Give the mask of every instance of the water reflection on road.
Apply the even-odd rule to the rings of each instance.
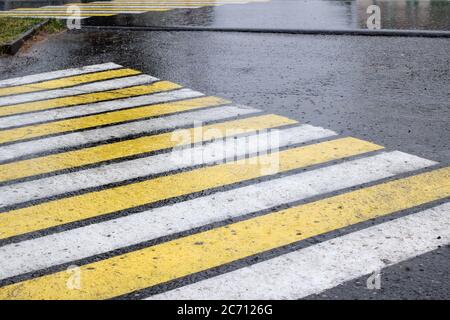
[[[253,28],[281,28],[304,29],[343,29],[366,28],[367,15],[366,10],[369,5],[375,4],[381,7],[381,28],[386,29],[413,29],[436,30],[450,30],[450,0],[300,0],[273,0],[269,2],[237,5],[235,4],[216,7],[205,7],[193,9],[178,9],[165,12],[151,12],[135,15],[120,15],[110,18],[96,18],[86,22],[88,24],[150,26],[207,26]],[[40,7],[46,5],[54,5],[78,2],[92,2],[85,0],[0,0],[0,10],[7,10],[26,7]],[[162,2],[175,0],[119,0],[123,2]],[[192,2],[196,0],[176,0],[186,2]]]

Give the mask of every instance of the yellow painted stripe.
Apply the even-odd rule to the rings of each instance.
[[[215,3],[209,2],[211,3],[173,3],[159,4],[155,3],[155,4],[150,3],[144,4],[92,4],[81,6],[79,6],[80,9],[89,11],[91,9],[97,9],[107,11],[116,9],[117,10],[121,10],[126,11],[132,7],[136,7],[137,10],[141,7],[171,8],[178,7],[192,7],[215,6],[220,6],[228,4],[226,3]],[[63,11],[69,6],[65,6],[57,8],[36,8],[33,10],[58,10]],[[227,3],[230,4],[245,4],[245,2],[235,2],[233,3]],[[30,9],[17,9],[13,11],[25,10],[26,11]],[[102,7],[100,8],[91,8],[93,7]],[[148,9],[142,8],[146,11]]]
[[[277,163],[279,172],[286,171],[307,166],[380,149],[380,146],[364,141],[353,138],[345,138],[296,148],[271,154],[203,168],[126,185],[48,202],[25,208],[5,212],[0,214],[0,238],[5,238],[106,214],[166,199],[259,177],[270,174],[269,169]]]
[[[128,2],[122,1],[100,2],[78,3],[72,3],[62,5],[64,6],[69,6],[73,5],[80,6],[118,6],[122,5],[126,6],[131,5],[169,5],[204,4],[202,3],[213,4],[219,3],[222,4],[238,4],[253,3],[264,2],[268,2],[271,0],[230,0],[232,1],[224,0],[217,1],[213,0],[206,0],[190,1],[187,0],[183,1],[138,1]]]
[[[215,97],[202,97],[185,100],[151,105],[110,112],[82,117],[58,121],[37,125],[27,126],[8,130],[0,131],[0,143],[12,142],[32,138],[58,133],[95,127],[103,125],[119,123],[127,121],[155,116],[164,115],[176,112],[184,111],[230,103],[230,101]]]
[[[87,8],[80,7],[80,12],[87,11],[109,11],[139,11],[137,12],[146,11],[163,11],[168,9],[162,8],[122,8],[118,7],[104,8],[91,8],[87,7]],[[23,8],[17,9],[9,12],[19,13],[22,11],[26,12],[33,11],[44,13],[47,12],[59,11],[57,12],[67,13],[67,11],[66,7],[60,7],[58,8],[31,8],[27,9]],[[72,15],[75,13],[71,13]]]
[[[153,84],[135,86],[127,88],[110,90],[101,92],[84,94],[80,95],[46,100],[19,104],[8,106],[0,107],[0,116],[2,116],[49,109],[60,107],[72,106],[82,104],[92,103],[110,100],[114,99],[125,98],[175,89],[181,88],[180,85],[166,81],[161,81]]]
[[[100,2],[78,3],[66,4],[62,6],[69,6],[73,5],[80,6],[116,6],[143,5],[147,5],[151,6],[156,5],[186,5],[205,4],[203,3],[211,4],[220,3],[231,4],[235,3],[239,4],[252,2],[253,1],[237,0],[227,1],[219,0],[221,1],[210,0],[208,1],[202,0],[198,1],[143,1],[127,2],[121,1],[117,2],[111,1],[113,2]]]
[[[240,1],[226,2],[220,1],[216,2],[212,1],[193,1],[191,2],[187,1],[182,2],[150,2],[128,3],[116,3],[112,2],[98,3],[87,3],[77,4],[77,6],[82,7],[98,6],[107,7],[119,7],[126,6],[124,7],[133,6],[178,6],[176,5],[183,6],[199,6],[204,5],[227,4],[242,4],[249,3],[246,1]],[[74,4],[67,4],[63,7],[67,7]]]
[[[103,7],[98,9],[108,11],[113,9],[126,11],[131,7],[158,7],[162,8],[167,7],[174,7],[178,6],[183,7],[195,7],[208,6],[223,5],[223,3],[219,4],[209,3],[173,3],[161,4],[153,3],[155,4],[150,3],[142,4],[90,4],[88,5],[80,5],[79,7],[84,10],[95,9],[93,7]],[[53,10],[57,9],[59,10],[67,8],[68,6],[57,8],[48,8],[49,10]],[[244,4],[242,2],[235,4]],[[47,8],[38,8],[41,9],[47,9]],[[29,10],[27,9],[19,9],[22,10]]]
[[[121,1],[122,2],[97,2],[83,3],[69,4],[65,4],[64,7],[72,6],[75,5],[80,7],[87,6],[103,6],[107,7],[112,6],[112,7],[125,6],[160,6],[169,5],[174,6],[178,5],[183,6],[190,5],[194,6],[195,5],[201,5],[206,4],[210,5],[221,4],[245,4],[251,2],[267,2],[265,1],[217,1],[211,0],[213,1],[161,1],[159,2],[155,1],[141,2],[143,1],[129,3]]]
[[[153,1],[132,1],[132,3],[181,3],[194,3],[205,2],[214,3],[218,2],[231,3],[240,2],[251,3],[264,2],[268,2],[272,0],[222,0],[218,1],[214,0],[191,0],[193,1],[187,0],[165,0],[157,1],[151,0]],[[113,4],[126,4],[131,3],[122,0],[120,1],[114,1],[106,2],[102,1],[86,3],[78,3],[75,5],[94,4],[104,3]]]
[[[0,299],[102,299],[115,297],[225,264],[337,229],[450,196],[450,167],[439,170],[385,183],[284,210],[214,229],[89,264],[80,267],[81,286],[80,290],[68,290],[67,283],[71,274],[63,271],[0,288]]]
[[[173,132],[169,132],[162,134],[142,137],[134,139],[72,151],[11,163],[0,165],[0,182],[51,172],[64,169],[72,168],[113,159],[174,147],[180,142],[172,140]],[[207,137],[208,132],[213,133],[215,138],[230,136],[241,133],[249,132],[291,124],[297,123],[296,121],[283,117],[275,115],[265,115],[261,116],[215,124],[210,125],[199,128],[186,129],[185,132],[192,138],[191,143],[211,140],[213,137]]]
[[[33,92],[52,89],[68,87],[86,83],[91,82],[104,80],[140,74],[140,72],[135,70],[129,69],[118,69],[114,70],[111,70],[82,75],[74,76],[53,80],[36,83],[25,85],[2,88],[0,88],[0,96]]]
[[[52,14],[51,13],[47,14],[32,13],[28,14],[22,13],[4,12],[6,13],[0,13],[0,16],[21,17],[72,17],[75,15],[71,14],[62,14],[58,13]],[[117,14],[106,14],[94,13],[92,14],[83,14],[77,15],[77,17],[81,17],[104,16],[112,16]]]

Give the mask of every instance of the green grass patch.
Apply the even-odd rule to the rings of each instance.
[[[33,26],[38,23],[43,21],[42,19],[30,18],[20,18],[0,17],[0,45],[7,43],[17,38],[21,34],[25,32]]]
[[[0,17],[0,45],[7,43],[15,39],[35,25],[44,21],[44,19],[34,18],[20,18],[4,17]],[[47,33],[56,33],[61,31],[65,29],[65,25],[61,20],[51,19],[41,30]]]
[[[50,19],[50,21],[43,27],[42,31],[46,32],[47,33],[57,33],[63,31],[66,27],[65,21],[58,20],[54,19]]]

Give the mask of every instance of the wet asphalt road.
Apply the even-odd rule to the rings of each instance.
[[[450,2],[446,0],[306,0],[272,0],[268,2],[243,4],[232,4],[221,6],[210,6],[193,9],[177,9],[164,12],[149,12],[141,14],[123,14],[111,17],[95,17],[82,22],[87,25],[93,25],[136,26],[140,27],[157,26],[161,27],[178,26],[199,26],[223,28],[297,29],[326,29],[331,30],[366,29],[368,15],[365,10],[374,3],[380,7],[382,29],[441,30],[450,30]],[[48,5],[60,5],[79,2],[86,3],[93,2],[89,0],[0,0],[0,11],[18,8],[36,8]]]
[[[24,50],[15,57],[0,57],[0,79],[4,79],[48,71],[109,62],[114,62],[166,80],[172,81],[205,93],[231,99],[237,103],[245,104],[306,123],[331,129],[341,134],[362,138],[382,145],[389,149],[403,151],[450,165],[450,39],[292,35],[194,32],[100,32],[79,31],[65,33],[38,40],[31,48]],[[88,19],[84,23],[89,25],[156,26],[205,26],[243,28],[344,29],[365,28],[364,8],[374,1],[274,1],[263,4],[234,5],[155,13]],[[309,298],[314,299],[424,299],[450,299],[450,247],[445,247],[383,270],[380,290],[367,290],[365,278],[360,278]],[[450,7],[447,1],[433,1],[398,2],[397,7],[388,1],[381,1],[384,28],[407,29],[450,30]],[[30,6],[30,2],[0,1],[1,9]],[[42,6],[42,2],[34,2],[32,6]],[[68,1],[52,1],[53,5]]]
[[[128,67],[135,68],[159,78],[181,83],[196,90],[294,118],[300,121],[332,129],[340,133],[352,135],[371,140],[382,145],[442,162],[450,162],[450,109],[448,103],[450,96],[450,58],[448,54],[450,39],[326,36],[318,36],[189,32],[68,32],[37,43],[31,49],[16,56],[0,58],[1,79],[59,69],[112,61]]]
[[[153,12],[136,15],[120,15],[112,17],[98,17],[85,21],[85,25],[112,25],[145,27],[150,26],[199,26],[224,28],[296,29],[314,29],[335,30],[366,29],[368,15],[365,10],[374,3],[380,7],[381,17],[381,29],[437,30],[450,30],[450,2],[438,0],[427,1],[381,0],[353,0],[347,1],[337,0],[271,0],[270,2],[235,5],[228,5],[217,7],[204,7],[193,10],[185,9],[157,13]]]
[[[238,103],[246,104],[307,123],[331,129],[343,134],[362,138],[395,149],[450,165],[450,55],[450,40],[446,39],[287,35],[192,32],[81,32],[64,33],[39,42],[15,57],[0,57],[1,79],[60,69],[107,62],[113,62],[136,69],[160,78],[176,82],[208,94],[229,98]],[[352,299],[358,298],[409,299],[431,298],[450,299],[450,247],[446,247],[383,270],[381,290],[367,290],[364,277],[309,298]]]

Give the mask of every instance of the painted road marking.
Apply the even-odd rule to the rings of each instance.
[[[201,4],[245,4],[249,1],[241,0],[233,0],[229,1],[227,0],[223,0],[217,1],[213,0],[207,1],[209,0],[189,1],[191,0],[184,1],[180,0],[178,1],[137,1],[127,2],[119,1],[97,2],[83,3],[65,4],[65,6],[77,5],[78,6],[116,6],[120,5],[129,6],[155,5],[161,6],[168,5],[188,5],[192,4],[196,5]],[[269,0],[255,0],[254,2],[269,2]],[[59,7],[57,6],[47,6],[50,7]]]
[[[437,242],[421,235],[424,213],[412,213],[408,210],[436,200],[445,201],[450,198],[450,168],[429,169],[435,162],[397,151],[383,151],[381,146],[350,137],[339,137],[334,131],[303,124],[277,115],[265,115],[259,110],[239,105],[151,77],[152,84],[130,85],[127,81],[136,75],[119,76],[116,90],[105,86],[97,90],[85,86],[111,81],[107,79],[93,79],[101,74],[117,74],[124,68],[113,63],[0,81],[0,99],[13,98],[20,103],[0,107],[0,187],[0,260],[9,262],[0,266],[0,298],[106,298],[124,295],[217,266],[221,266],[317,235],[404,210],[408,217],[332,239],[343,246],[332,256],[329,242],[267,260],[262,263],[245,262],[244,268],[230,272],[221,267],[218,276],[200,281],[154,297],[201,297],[236,298],[281,297],[296,298],[321,291],[372,271],[361,257],[361,245],[379,243],[372,236],[391,235],[378,249],[369,252],[370,257],[392,255],[392,263],[432,250]],[[64,287],[68,276],[64,268],[80,259],[83,282],[81,290],[69,291]],[[423,212],[434,217],[428,229],[448,233],[448,221],[441,218],[449,209],[445,205]],[[319,269],[305,263],[320,254],[329,258]],[[184,148],[178,149],[180,140],[174,139],[181,128],[184,133],[194,134],[194,140],[183,140]],[[196,136],[196,122],[207,122],[202,132],[213,129],[214,134]],[[388,246],[399,248],[398,237],[407,245],[403,255]],[[312,281],[296,286],[304,273],[311,275]],[[193,101],[214,102],[183,109]],[[263,292],[254,284],[269,283]],[[279,141],[274,151],[267,141]],[[341,268],[330,268],[334,263],[344,261]],[[202,233],[196,229],[212,223]],[[293,272],[278,272],[283,267]],[[407,220],[410,228],[402,228]],[[52,97],[66,90],[61,97]]]
[[[143,11],[138,8],[140,7],[126,6],[122,6],[118,7],[112,6],[108,7],[102,6],[92,7],[94,6],[80,6],[79,8],[81,12],[90,11]],[[32,13],[37,12],[60,12],[67,13],[67,7],[55,6],[45,6],[47,7],[35,8],[18,8],[13,10],[13,12],[17,12],[19,13],[24,12],[28,12]],[[142,6],[142,8],[155,9],[159,9],[163,10],[169,6]]]
[[[78,132],[67,133],[63,135],[39,139],[39,144],[34,141],[30,141],[0,146],[0,161],[10,161],[19,157],[29,156],[40,153],[53,152],[73,147],[77,147],[88,144],[100,143],[106,139],[113,139],[125,138],[131,135],[147,134],[156,131],[173,129],[179,127],[190,126],[195,122],[206,122],[236,117],[259,112],[259,110],[241,106],[231,105],[229,106],[219,107],[186,113],[182,113],[158,118],[152,118],[145,120],[116,125],[100,128],[96,128]]]
[[[92,10],[81,10],[80,16],[88,17],[91,16],[105,16],[110,15],[110,16],[118,14],[118,13],[123,14],[138,14],[146,12],[162,12],[170,10],[168,9],[151,9],[141,10],[125,9],[119,10],[121,11],[107,10],[98,11]],[[32,11],[21,11],[17,13],[10,13],[4,14],[0,13],[0,15],[17,17],[18,16],[29,16],[33,17],[34,16],[38,17],[42,15],[51,16],[59,16],[74,17],[74,13],[68,13],[64,10],[60,11],[51,11],[43,10],[35,13]]]
[[[306,125],[295,128],[272,132],[265,134],[260,143],[255,146],[253,141],[258,140],[258,134],[235,139],[231,139],[225,143],[221,141],[204,146],[196,147],[190,150],[180,150],[144,158],[109,164],[79,172],[73,172],[27,182],[14,184],[0,187],[0,192],[3,196],[0,202],[1,207],[68,193],[109,184],[172,171],[199,165],[221,162],[229,158],[246,156],[249,150],[253,149],[257,152],[271,151],[271,144],[264,144],[265,140],[272,141],[279,138],[280,147],[334,135],[327,130],[318,128],[310,128]],[[188,151],[191,155],[192,161],[181,162],[173,161],[184,156]]]
[[[8,299],[14,293],[16,299],[105,299],[122,295],[159,284],[283,246],[326,232],[450,196],[450,167],[406,178],[381,184],[280,211],[275,212],[163,243],[115,257],[81,266],[80,271],[83,275],[83,287],[79,290],[72,290],[67,287],[67,272],[63,271],[10,285],[0,288],[0,299]]]
[[[148,299],[209,299],[231,300],[252,299],[298,299],[330,289],[340,284],[362,276],[369,275],[384,268],[436,249],[450,243],[450,202],[442,205],[414,214],[329,240],[322,243],[247,267],[158,295]]]
[[[79,105],[105,101],[143,95],[180,88],[182,87],[177,84],[165,81],[160,81],[145,85],[140,85],[117,89],[92,93],[83,93],[78,92],[78,95],[52,99],[51,100],[35,101],[26,103],[0,107],[0,117],[31,112]]]
[[[102,8],[80,7],[80,11],[84,14],[93,13],[93,14],[100,13],[106,13],[115,14],[119,10],[121,14],[134,13],[141,13],[149,11],[169,11],[165,8],[157,7],[144,7],[146,9],[121,7],[122,8]],[[31,9],[33,8],[25,9],[17,9],[13,11],[21,14],[22,13],[28,13],[32,14],[38,11],[40,14],[49,13],[60,13],[64,14],[67,13],[67,8],[62,7],[58,9],[54,8],[48,8],[39,8]],[[187,8],[185,7],[178,7],[181,8]],[[169,8],[171,7],[166,7]],[[172,7],[175,8],[177,7]],[[191,8],[193,7],[188,7]]]
[[[103,64],[96,65],[57,71],[50,72],[16,78],[5,80],[0,80],[0,88],[16,86],[37,83],[43,81],[47,81],[60,78],[67,77],[95,72],[99,72],[107,70],[111,70],[121,68],[123,67],[119,65],[114,63],[107,63]]]
[[[197,1],[193,2],[187,1],[137,2],[95,2],[79,4],[74,3],[58,6],[46,6],[39,8],[22,8],[0,12],[0,16],[35,17],[54,17],[56,16],[62,19],[72,18],[76,18],[77,15],[67,10],[76,5],[80,13],[78,17],[87,17],[104,16],[122,14],[139,14],[147,12],[160,12],[177,9],[194,9],[206,6],[220,6],[224,5],[256,3],[267,2],[267,0],[247,0],[245,1]]]
[[[66,89],[59,89],[19,95],[8,97],[0,97],[0,108],[9,105],[14,105],[32,101],[52,99],[67,96],[90,93],[103,91],[116,89],[125,87],[129,87],[138,85],[149,84],[157,80],[156,78],[146,75],[137,75],[124,78],[102,81],[90,84],[86,84]],[[130,72],[135,72],[134,70],[130,70]]]
[[[186,0],[169,0],[161,1],[156,0],[152,1],[130,1],[132,2],[125,1],[97,1],[95,2],[83,3],[65,4],[65,6],[75,5],[80,6],[93,6],[91,5],[100,6],[108,6],[131,5],[170,5],[179,4],[183,5],[190,4],[245,4],[250,2],[255,3],[261,2],[262,3],[266,2],[270,2],[270,0],[254,0],[250,1],[244,0],[193,0],[194,1]]]
[[[3,117],[0,117],[0,129],[4,129],[19,126],[29,125],[35,123],[54,121],[74,117],[78,117],[86,115],[141,106],[192,98],[204,96],[202,93],[188,89],[176,89],[166,92],[160,92],[147,95],[139,96],[132,98],[116,99],[113,101],[99,102],[92,104],[78,105],[69,107],[46,110],[30,114],[26,118],[22,115],[15,115]]]
[[[99,191],[42,203],[29,207],[4,212],[0,214],[0,239],[11,237],[43,229],[107,214],[192,193],[223,186],[273,174],[269,171],[271,164],[276,161],[279,165],[278,172],[283,172],[369,152],[383,148],[374,144],[353,138],[343,138],[307,146],[294,148],[261,156],[254,157],[256,161],[245,159],[161,177]]]
[[[75,18],[72,13],[60,14],[61,13],[54,14],[56,15],[41,13],[15,13],[12,11],[2,11],[1,13],[0,11],[0,16],[17,17],[38,17],[36,18],[43,17],[60,17],[61,19],[74,18]],[[112,16],[118,14],[116,13],[106,14],[100,13],[88,14],[80,13],[80,14],[76,16],[83,17],[87,18],[95,16]]]
[[[0,131],[0,144],[13,142],[38,137],[59,133],[67,132],[108,125],[157,116],[190,110],[228,104],[231,102],[220,98],[207,96],[185,100],[132,108],[93,115],[89,115],[81,118],[76,118],[29,126],[22,127],[14,129]]]
[[[242,1],[237,1],[235,2],[190,2],[168,3],[138,3],[134,4],[130,3],[119,4],[111,2],[102,4],[98,3],[89,4],[91,3],[77,4],[81,9],[86,9],[97,8],[105,10],[109,10],[111,9],[118,10],[132,8],[168,8],[172,9],[179,8],[196,8],[206,6],[219,6],[229,4],[245,4],[248,2]],[[42,9],[49,10],[62,10],[68,7],[70,5],[65,5],[67,7],[63,8],[56,6],[49,6],[40,8],[36,8],[22,9],[23,10],[32,10],[34,11]]]
[[[21,242],[20,246],[12,244],[0,248],[0,260],[9,262],[0,266],[0,275],[4,278],[61,264],[118,249],[215,222],[275,207],[284,204],[397,175],[406,172],[421,169],[435,164],[434,162],[400,152],[394,151],[338,164],[227,191],[223,191],[212,195],[149,210],[112,220],[98,223],[56,234]],[[222,294],[219,289],[216,294]],[[250,289],[249,294],[254,294]],[[73,241],[68,239],[78,239]]]
[[[207,125],[199,128],[185,129],[184,133],[193,138],[188,141],[180,141],[173,139],[174,133],[170,132],[107,144],[84,149],[60,153],[43,157],[0,165],[0,181],[2,182],[46,173],[66,169],[72,169],[90,164],[142,154],[149,152],[183,146],[187,146],[192,143],[204,142],[244,133],[249,134],[268,129],[295,123],[294,121],[283,117],[272,115],[264,115],[247,119],[230,121],[222,123]],[[303,142],[304,132],[307,129],[303,127],[298,130],[291,130],[293,134],[298,133],[303,135],[291,138],[286,137],[285,140]],[[126,170],[137,168],[126,164],[120,172],[122,177],[127,177]],[[321,131],[324,135],[329,133],[325,130],[318,129],[311,132],[310,136],[319,136]],[[108,176],[109,165],[103,165],[101,169],[103,177]],[[142,172],[155,169],[146,165]],[[171,165],[175,165],[168,155],[166,159]],[[214,137],[207,135],[214,130]],[[87,172],[83,172],[83,176],[87,177]],[[223,151],[216,156],[224,155]],[[0,200],[0,206],[5,202]],[[221,141],[217,145],[224,145]],[[243,147],[244,151],[249,149]],[[238,153],[238,150],[231,150]],[[180,154],[185,151],[181,150]],[[60,179],[56,177],[52,179]]]
[[[212,124],[197,128],[185,129],[187,134],[192,138],[188,142],[178,141],[173,138],[174,131],[170,132],[142,137],[71,151],[0,165],[0,182],[42,174],[60,170],[79,167],[109,160],[137,155],[159,150],[167,149],[182,145],[204,141],[208,141],[222,137],[232,136],[244,132],[249,133],[257,131],[296,123],[295,121],[282,117],[274,115],[264,115],[245,119],[228,121],[224,123]],[[211,137],[205,136],[209,130],[214,130],[215,136]],[[311,130],[311,136],[319,130],[326,132],[326,130],[321,129],[317,130]],[[304,133],[299,130],[295,133]]]
[[[5,88],[0,88],[0,96],[10,95],[40,91],[60,88],[73,86],[78,85],[85,83],[111,79],[140,74],[140,72],[135,70],[129,69],[115,69],[82,75],[78,75],[55,80],[44,81],[37,83]]]

